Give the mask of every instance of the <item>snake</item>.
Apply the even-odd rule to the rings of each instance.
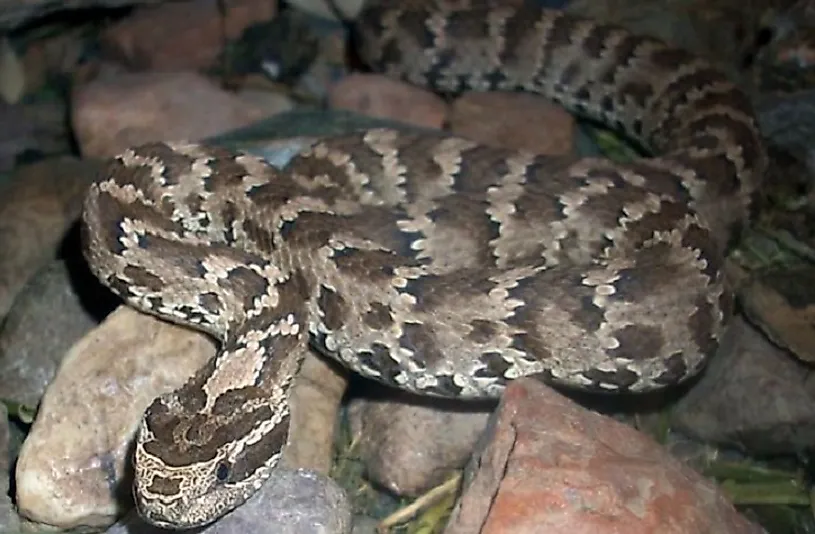
[[[134,309],[208,334],[218,342],[218,352],[182,386],[155,399],[145,411],[135,435],[133,495],[140,516],[158,526],[180,529],[208,524],[240,506],[260,488],[278,466],[290,427],[289,390],[307,351],[316,350],[362,376],[418,395],[469,399],[499,398],[511,381],[527,377],[554,386],[608,394],[635,394],[675,386],[700,373],[715,351],[734,311],[722,264],[751,213],[751,197],[760,184],[768,161],[749,98],[716,66],[688,52],[614,26],[558,10],[458,0],[367,3],[355,22],[357,52],[369,69],[449,97],[470,91],[521,91],[545,96],[574,114],[618,131],[642,149],[641,156],[624,163],[601,157],[555,157],[485,145],[443,131],[373,128],[312,139],[286,165],[275,166],[252,154],[204,143],[162,141],[131,147],[109,161],[86,195],[81,224],[83,251],[94,274]]]

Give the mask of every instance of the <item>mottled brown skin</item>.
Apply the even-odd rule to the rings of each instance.
[[[560,160],[488,147],[447,135],[374,130],[314,142],[281,171],[255,158],[207,146],[157,143],[129,150],[114,160],[87,197],[84,218],[85,251],[95,273],[133,307],[208,332],[223,342],[219,354],[181,389],[156,400],[147,411],[137,436],[135,496],[142,516],[157,525],[183,527],[206,524],[246,501],[276,464],[287,435],[289,388],[309,343],[360,374],[420,394],[465,398],[498,397],[509,379],[534,375],[551,383],[603,392],[645,391],[678,383],[699,371],[716,348],[730,310],[721,272],[727,242],[747,217],[749,196],[762,178],[766,157],[747,98],[707,63],[654,41],[557,12],[498,8],[451,12],[412,1],[409,8],[368,9],[360,16],[361,54],[374,68],[445,93],[489,89],[521,90],[544,94],[575,112],[617,127],[659,155],[624,165],[602,159]]]

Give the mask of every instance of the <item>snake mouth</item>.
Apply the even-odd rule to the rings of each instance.
[[[179,526],[174,517],[172,520],[164,514],[154,514],[152,506],[145,503],[145,500],[137,495],[135,498],[136,509],[139,517],[147,523],[154,526],[165,529],[192,528],[204,525],[187,525]]]
[[[246,472],[246,458],[242,455],[236,455],[236,459],[230,460],[227,454],[198,464],[181,468],[172,468],[165,465],[160,469],[156,468],[155,460],[144,455],[145,464],[153,463],[152,469],[145,469],[135,477],[133,487],[134,499],[138,513],[145,521],[158,527],[179,530],[192,529],[208,525],[242,505],[270,475],[273,465],[263,464]],[[276,460],[278,455],[270,455]]]
[[[232,511],[245,502],[249,495],[234,488],[226,488],[219,490],[201,491],[191,495],[187,493],[179,494],[169,498],[165,496],[156,498],[146,497],[144,492],[134,491],[136,508],[139,516],[148,523],[161,528],[177,530],[184,530],[204,527]]]

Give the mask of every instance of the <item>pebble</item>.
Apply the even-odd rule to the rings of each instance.
[[[549,155],[563,155],[572,153],[574,149],[575,118],[559,106],[538,95],[522,93],[492,92],[477,93],[473,92],[464,95],[453,102],[449,119],[450,129],[453,133],[491,146],[530,151],[535,153]]]
[[[440,97],[429,91],[377,74],[350,74],[333,85],[329,92],[328,101],[330,108],[351,111],[379,118],[394,120],[421,127],[440,129],[444,124],[447,112],[447,105]]]
[[[103,313],[116,303],[108,291],[91,274],[83,264],[75,261],[55,260],[36,273],[17,297],[0,331],[0,390],[4,399],[20,403],[32,408],[36,407],[48,385],[53,379],[65,355],[72,345],[97,325],[98,318],[89,308]]]
[[[435,399],[405,399],[406,395],[400,395],[390,392],[386,397],[373,399],[363,398],[352,400],[348,409],[352,433],[358,445],[358,456],[365,465],[367,478],[398,496],[417,496],[443,482],[454,470],[462,468],[469,458],[476,442],[484,429],[490,410],[484,403],[471,404]]]
[[[733,321],[719,352],[696,385],[676,405],[672,411],[672,427],[704,442],[736,447],[760,455],[795,455],[809,448],[815,440],[815,380],[809,366],[800,362],[788,352],[775,345],[742,318]]]

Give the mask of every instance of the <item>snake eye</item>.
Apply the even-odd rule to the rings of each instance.
[[[215,474],[218,482],[225,482],[229,475],[230,470],[228,464],[222,462],[217,466]]]

